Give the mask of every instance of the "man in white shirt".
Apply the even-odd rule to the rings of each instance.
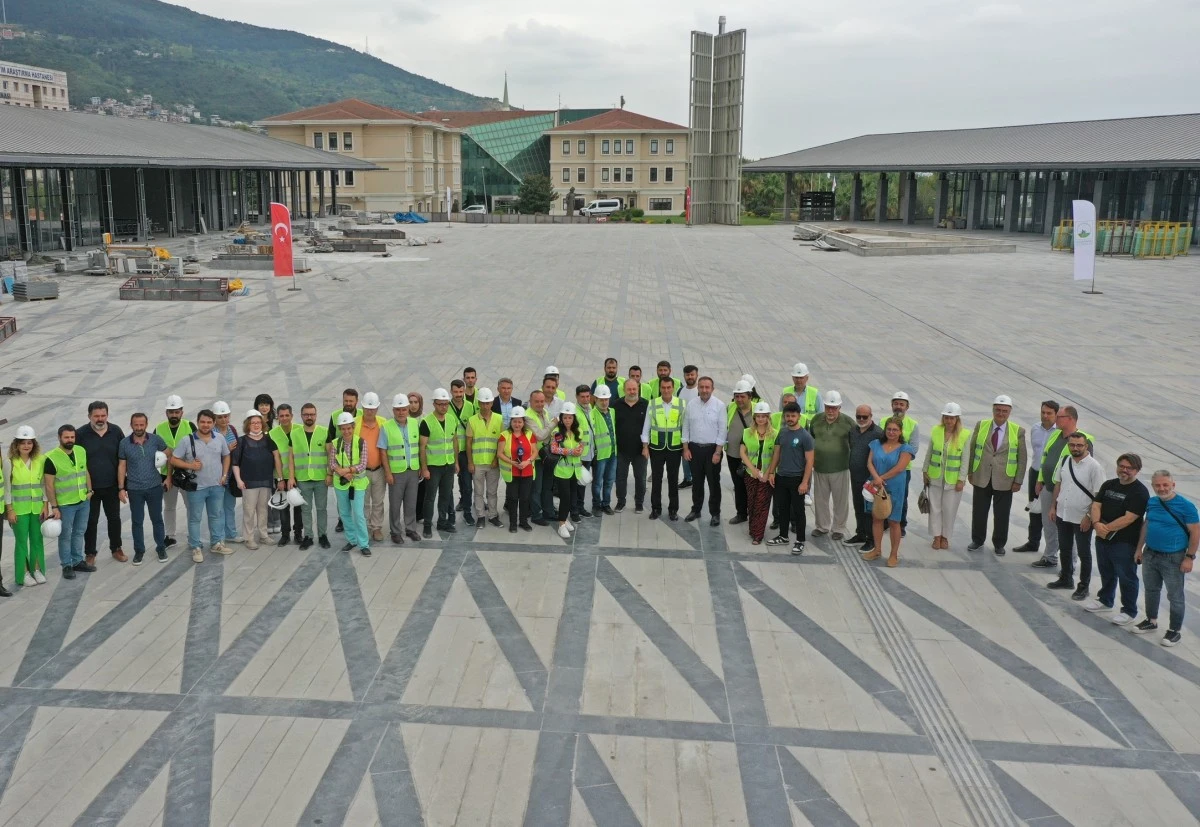
[[[1040,470],[1040,464],[1048,438],[1057,429],[1055,424],[1060,406],[1056,400],[1046,400],[1040,406],[1040,421],[1030,429],[1030,465],[1028,473],[1028,499],[1030,503],[1038,499],[1037,483]],[[1013,552],[1035,552],[1039,551],[1043,527],[1043,516],[1039,507],[1036,512],[1028,507],[1029,517],[1028,542],[1014,548]]]
[[[683,379],[684,383],[675,396],[689,407],[698,397],[698,366],[689,363],[683,367]],[[693,483],[693,474],[690,462],[685,460],[682,464],[683,476],[683,481],[679,487],[688,489]]]
[[[704,498],[706,480],[709,487],[710,526],[719,526],[721,498],[720,475],[723,449],[727,438],[726,406],[713,395],[714,383],[711,377],[704,376],[696,382],[697,398],[685,407],[683,421],[683,459],[691,465],[693,478],[692,499],[692,509],[685,519],[689,522],[699,519]]]
[[[1070,589],[1074,587],[1074,556],[1077,551],[1079,558],[1079,583],[1072,595],[1073,600],[1080,601],[1087,598],[1092,567],[1092,527],[1089,516],[1092,504],[1106,478],[1104,468],[1089,452],[1088,438],[1083,433],[1076,431],[1068,435],[1069,456],[1057,466],[1053,476],[1054,488],[1053,504],[1048,515],[1049,519],[1057,524],[1060,549],[1060,577],[1047,585],[1053,589]]]

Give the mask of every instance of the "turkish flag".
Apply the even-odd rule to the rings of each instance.
[[[293,277],[293,244],[290,211],[286,205],[279,203],[272,202],[270,206],[274,269],[274,275],[278,277]]]

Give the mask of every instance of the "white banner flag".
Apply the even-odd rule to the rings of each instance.
[[[1090,201],[1076,200],[1072,202],[1073,218],[1074,280],[1090,281],[1094,279],[1096,240],[1096,212],[1094,204]]]

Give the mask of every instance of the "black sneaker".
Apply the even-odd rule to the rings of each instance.
[[[800,555],[804,553],[805,549],[805,543],[800,541],[796,541],[793,545],[791,551],[791,555]]]
[[[482,516],[476,520],[475,525],[476,529],[481,529],[484,527],[486,520]]]
[[[600,509],[602,513],[608,516],[612,516],[616,513],[610,506],[605,506]]]
[[[175,538],[171,537],[166,537],[164,541],[164,546],[168,548],[174,546],[177,542]]]
[[[343,533],[344,529],[343,522],[339,519],[335,527],[335,533]]]
[[[781,536],[777,536],[765,542],[767,545],[774,546],[779,545],[783,545],[787,543],[787,538]]]
[[[423,538],[432,538],[432,529],[429,524],[424,525],[422,534]]]
[[[1161,641],[1161,645],[1165,647],[1172,647],[1179,643],[1181,639],[1181,633],[1177,630],[1168,630]]]
[[[304,536],[299,543],[299,550],[306,550],[312,546],[314,542],[312,537]]]
[[[89,573],[93,573],[97,571],[96,567],[84,561],[76,564],[73,567],[76,572]]]
[[[769,525],[769,530],[777,530],[779,526],[777,519],[773,519]]]
[[[983,542],[978,542],[972,541],[967,548],[970,551],[977,551],[983,547]]]
[[[1073,579],[1060,577],[1060,578],[1047,584],[1047,587],[1051,589],[1075,589],[1075,584]]]
[[[1027,542],[1012,549],[1016,553],[1025,553],[1036,552],[1039,550],[1040,546],[1036,544],[1032,544]]]
[[[363,547],[361,550],[361,556],[368,557],[372,556],[372,550],[368,547]]]
[[[501,519],[497,516],[488,520],[492,525],[496,527],[501,527],[502,523]]]
[[[1145,619],[1130,629],[1136,634],[1144,634],[1158,630],[1158,625],[1156,620]]]
[[[1006,549],[1002,546],[998,546],[994,548],[995,556],[1004,556],[1006,553]]]
[[[588,509],[584,509],[579,512],[579,517],[590,517],[594,516],[593,512],[586,510]]]
[[[515,524],[509,526],[509,533],[515,533],[519,530]]]
[[[168,560],[168,556],[165,548],[156,551],[157,556],[159,563],[166,563]]]
[[[72,566],[63,566],[62,569],[62,578],[68,580],[76,578],[76,574]]]
[[[625,510],[626,505],[624,501],[619,501],[614,508],[615,512],[621,512]]]
[[[474,516],[467,510],[464,514],[464,525],[470,526],[475,520]],[[481,516],[480,520],[484,519]],[[451,521],[452,526],[454,521]]]
[[[464,502],[460,500],[455,506],[455,512],[462,512],[464,508]]]
[[[278,547],[283,547],[289,545],[290,541],[289,537],[286,535],[282,535],[278,541],[277,544]]]
[[[686,480],[681,482],[679,486],[680,489],[686,489],[691,488],[693,484],[693,480]]]
[[[532,531],[533,529],[532,525],[530,525],[528,521],[523,521],[519,523],[519,528],[526,531]]]
[[[347,553],[351,551],[355,546],[352,542],[345,543],[341,549],[342,552]]]
[[[866,537],[860,534],[856,533],[849,538],[846,543],[850,545],[859,545],[866,541]]]
[[[144,559],[144,552],[140,551],[135,553],[132,562],[133,566],[139,566],[143,563]]]
[[[748,516],[739,514],[729,519],[728,524],[733,525],[744,523],[748,521]]]
[[[325,549],[329,549],[331,545],[326,535],[320,535],[318,539],[318,543],[321,548]]]
[[[531,521],[535,525],[542,526],[544,527],[549,525],[549,522],[547,520],[540,518],[536,518]]]
[[[640,514],[644,512],[644,508],[642,504],[638,504],[636,505],[635,506],[635,513]]]
[[[456,526],[452,523],[443,526],[442,531],[449,533],[456,533]]]
[[[661,511],[657,510],[651,510],[649,517],[650,520],[657,520],[661,515]]]
[[[860,549],[861,552],[871,552],[874,548],[874,544],[873,540],[868,540],[863,543]]]
[[[1032,567],[1041,568],[1052,568],[1057,567],[1058,563],[1047,560],[1044,558],[1034,561],[1031,565]]]

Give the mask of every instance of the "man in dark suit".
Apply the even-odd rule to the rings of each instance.
[[[522,401],[518,398],[512,396],[513,384],[512,380],[508,378],[501,378],[497,384],[497,397],[493,406],[493,410],[502,414],[504,429],[508,428],[511,416],[512,407],[523,407]]]

